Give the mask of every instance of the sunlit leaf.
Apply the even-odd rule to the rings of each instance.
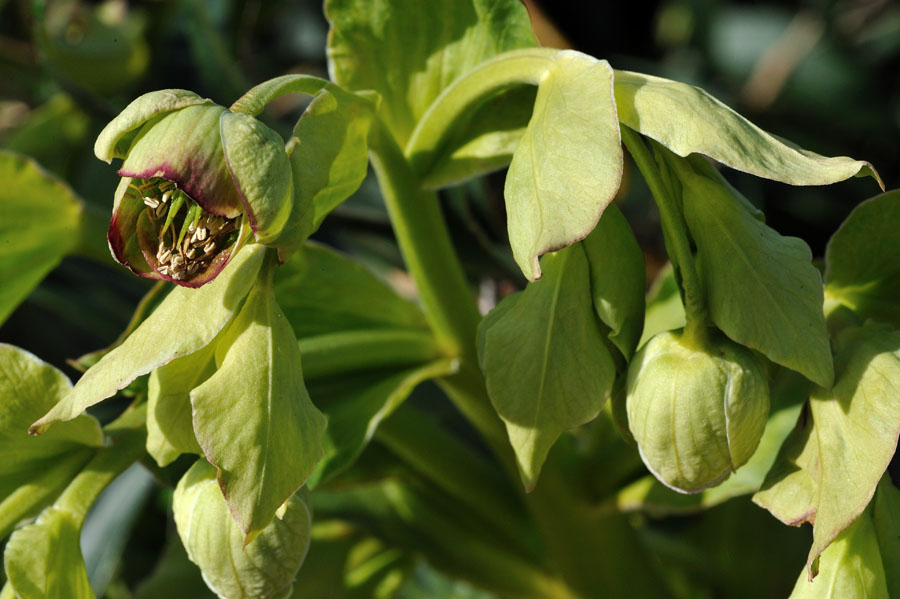
[[[729,338],[760,352],[773,361],[795,370],[822,386],[830,386],[834,377],[830,347],[825,327],[821,276],[812,263],[811,253],[806,243],[797,238],[784,237],[755,218],[732,189],[711,166],[700,159],[683,160],[662,149],[662,154],[680,183],[685,220],[697,247],[697,263],[712,320]]]
[[[284,599],[290,596],[294,579],[306,556],[310,539],[310,511],[299,494],[288,498],[282,513],[262,530],[254,540],[245,545],[245,534],[236,524],[216,480],[216,470],[201,458],[182,478],[174,492],[173,509],[178,532],[190,559],[201,568],[206,584],[223,599]]]
[[[581,244],[544,257],[545,277],[503,301],[484,319],[479,328],[479,357],[492,403],[505,423],[525,487],[531,488],[535,485],[542,465],[552,445],[565,430],[589,421],[597,415],[610,394],[615,373],[610,351],[605,344],[601,327],[592,303],[589,266]]]
[[[692,153],[704,154],[730,167],[762,177],[795,185],[827,185],[855,176],[871,175],[884,187],[870,163],[846,157],[825,157],[790,146],[755,126],[700,88],[691,85],[639,73],[615,71],[615,96],[619,119],[622,123],[646,136],[656,140],[683,158]]]
[[[507,176],[504,193],[506,201],[509,236],[515,260],[529,281],[542,276],[538,256],[562,248],[584,238],[593,229],[604,210],[618,190],[623,170],[623,154],[615,104],[612,93],[612,70],[608,63],[574,51],[562,51],[552,56],[552,64],[540,82],[531,120],[514,153]]]
[[[206,456],[219,470],[219,480],[232,514],[249,542],[270,523],[277,509],[301,487],[322,454],[321,442],[326,420],[312,403],[304,384],[299,349],[291,327],[275,300],[270,266],[250,292],[243,307],[216,346],[217,372],[190,393],[195,434]]]

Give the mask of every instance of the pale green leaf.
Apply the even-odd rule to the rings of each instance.
[[[760,490],[753,497],[753,502],[766,509],[784,524],[798,526],[805,522],[811,522],[815,516],[818,493],[817,480],[819,476],[819,449],[815,439],[810,440],[813,426],[808,410],[802,413],[795,429],[787,438],[783,444],[776,460],[767,475]]]
[[[256,278],[264,253],[264,247],[250,244],[238,252],[231,262],[213,282],[196,289],[180,287],[173,290],[153,313],[119,346],[107,354],[80,379],[73,389],[42,418],[32,425],[32,430],[42,432],[53,422],[75,418],[87,408],[111,396],[137,378],[181,356],[190,354],[207,345],[232,318]]]
[[[642,252],[625,218],[615,205],[611,204],[605,211],[593,232],[581,241],[590,267],[591,291],[595,309],[600,318],[611,330],[609,338],[627,359],[631,358],[640,337],[644,318],[644,298],[646,286],[645,266]]]
[[[289,158],[295,184],[294,194],[295,212],[288,228],[306,228],[302,235],[282,235],[298,245],[316,229],[330,212],[357,190],[366,176],[368,164],[368,136],[372,122],[374,106],[357,95],[346,92],[333,85],[315,97],[295,126],[293,136],[298,141]],[[281,246],[282,238],[275,244]]]
[[[83,205],[70,188],[25,156],[0,150],[0,228],[0,282],[0,323],[6,320],[15,308],[79,241]]]
[[[809,558],[810,563],[860,514],[872,498],[878,483],[895,453],[900,427],[900,332],[872,325],[848,330],[839,337],[836,362],[839,375],[831,392],[819,389],[813,392],[810,402],[815,437],[819,447],[818,494],[814,526],[814,538]]]
[[[10,345],[0,344],[0,455],[4,456],[0,464],[0,538],[4,537],[18,521],[34,515],[53,500],[94,454],[94,449],[103,446],[104,440],[100,425],[93,416],[83,415],[57,427],[40,437],[29,436],[27,430],[32,421],[44,413],[71,388],[71,383],[63,373],[29,353]]]
[[[215,372],[215,343],[211,343],[193,354],[174,360],[152,372],[148,380],[147,439],[146,443],[147,451],[156,461],[160,467],[166,466],[183,453],[202,453],[194,434],[189,391],[197,387]]]
[[[622,123],[646,136],[656,140],[680,156],[685,157],[692,153],[704,154],[730,167],[758,176],[795,185],[827,185],[855,176],[872,175],[883,188],[880,178],[870,163],[846,157],[825,157],[790,146],[752,124],[702,89],[686,84],[639,73],[615,71],[615,96],[619,119]]]
[[[72,513],[64,509],[50,507],[43,512],[35,522],[18,530],[11,536],[4,553],[4,566],[11,585],[19,599],[94,599],[82,558],[79,543],[80,523]]]
[[[328,0],[324,6],[331,25],[328,52],[330,72],[334,81],[351,90],[376,90],[383,98],[380,115],[402,148],[419,119],[439,94],[458,77],[488,58],[504,51],[536,45],[527,12],[520,0],[434,0],[425,7],[417,0]]]
[[[608,63],[574,51],[561,51],[552,57],[551,64],[540,83],[531,120],[514,153],[507,176],[504,193],[506,201],[509,236],[515,260],[529,281],[542,276],[538,256],[567,246],[585,237],[596,225],[600,216],[618,190],[623,170],[623,154],[612,88],[612,70]]]
[[[248,115],[225,111],[219,119],[219,129],[226,163],[258,242],[268,244],[280,234],[291,213],[293,195],[291,171],[283,140],[277,133],[258,120]]]
[[[589,421],[597,416],[611,392],[615,374],[613,361],[592,303],[589,266],[582,246],[577,245],[544,257],[545,276],[542,280],[529,284],[525,291],[505,299],[482,322],[479,328],[479,357],[492,403],[506,425],[523,481],[528,489],[534,486],[549,449],[564,431]]]
[[[702,160],[687,161],[662,150],[662,154],[680,183],[685,220],[697,247],[697,263],[712,320],[731,339],[758,351],[773,361],[797,371],[822,386],[830,386],[834,377],[831,353],[824,320],[822,278],[812,263],[811,253],[806,243],[797,238],[784,237],[754,217],[715,170]]]
[[[332,250],[316,244],[307,244],[301,255],[297,255],[276,271],[275,293],[298,338],[348,330],[396,328],[424,330],[427,326],[421,311],[416,305],[400,297],[389,287],[361,265]]]
[[[868,510],[852,523],[822,554],[819,561],[819,574],[810,582],[806,567],[802,570],[789,599],[891,599],[886,584],[885,570],[882,564],[876,531]]]
[[[864,318],[876,318],[900,327],[900,263],[895,252],[887,248],[900,248],[900,192],[895,190],[875,197],[857,206],[831,239],[826,250],[826,294],[844,303]]]
[[[312,403],[304,384],[298,345],[290,325],[275,300],[270,269],[251,290],[241,311],[225,332],[216,349],[217,372],[190,393],[194,428],[199,443],[207,457],[219,469],[219,480],[231,511],[249,542],[271,522],[277,509],[301,487],[322,454],[321,442],[326,420]]]
[[[223,599],[284,599],[290,596],[294,579],[304,560],[309,546],[311,514],[302,498],[297,495],[287,498],[283,512],[245,546],[245,534],[236,524],[223,497],[216,478],[216,470],[201,458],[179,481],[173,497],[173,509],[177,529],[189,558],[200,567],[206,584]]]

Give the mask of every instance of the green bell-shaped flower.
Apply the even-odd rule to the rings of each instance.
[[[286,223],[292,207],[292,173],[282,138],[252,116],[234,113],[186,90],[162,90],[140,96],[103,129],[95,144],[95,155],[106,162],[122,157],[123,163],[117,174],[123,177],[117,190],[107,239],[114,258],[140,276],[166,280],[194,288],[214,279],[251,232],[257,242],[265,244],[274,241]]]
[[[627,383],[627,411],[629,427],[639,447],[640,454],[646,466],[661,482],[680,492],[697,492],[720,483],[753,455],[764,430],[769,410],[769,389],[764,367],[750,350],[723,337],[700,344],[683,336],[679,330],[657,334],[636,354],[629,368]]]

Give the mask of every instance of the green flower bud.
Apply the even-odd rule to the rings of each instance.
[[[292,207],[292,174],[283,139],[252,116],[232,112],[186,90],[162,90],[139,97],[103,129],[95,144],[95,153],[101,160],[124,159],[118,174],[123,177],[116,192],[108,239],[114,258],[140,276],[166,280],[194,288],[214,279],[251,232],[257,242],[265,244],[275,240],[286,223]]]
[[[216,469],[201,458],[185,474],[177,485],[173,499],[173,508],[177,530],[190,560],[200,568],[205,582],[222,599],[283,599],[290,596],[294,580],[305,558],[310,542],[310,511],[299,493],[289,498],[278,512],[277,517],[250,542],[245,545],[246,535],[237,525],[230,512],[216,478]]]
[[[629,368],[627,383],[627,411],[629,427],[638,445],[642,459],[647,467],[661,482],[679,492],[697,492],[720,483],[753,455],[764,430],[769,410],[769,389],[764,367],[750,350],[721,336],[701,347],[682,336],[679,330],[657,334],[636,355]]]

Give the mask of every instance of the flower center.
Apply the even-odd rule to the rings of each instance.
[[[161,178],[133,179],[128,190],[139,197],[147,207],[147,214],[157,236],[156,269],[160,274],[177,281],[188,281],[208,268],[217,254],[232,245],[238,236],[236,219],[229,219],[208,213],[198,204],[173,181]]]

